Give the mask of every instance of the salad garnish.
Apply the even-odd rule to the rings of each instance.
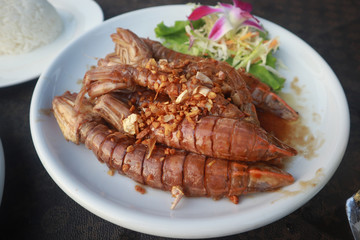
[[[213,58],[220,61],[226,61],[236,69],[243,68],[248,72],[252,74],[268,85],[275,91],[279,91],[283,86],[285,80],[280,74],[277,69],[277,60],[274,54],[279,49],[279,40],[277,37],[270,39],[268,32],[264,29],[259,20],[250,13],[252,10],[252,5],[238,0],[233,0],[233,5],[219,2],[217,6],[197,5],[193,3],[194,9],[186,21],[175,21],[174,26],[166,26],[163,22],[159,23],[155,29],[156,36],[162,39],[165,46],[176,51],[191,55],[207,57]]]

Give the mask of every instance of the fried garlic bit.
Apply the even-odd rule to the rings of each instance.
[[[184,194],[183,190],[181,186],[173,186],[171,190],[171,193],[172,195],[175,199],[171,206],[171,210],[174,210],[177,205],[180,201],[184,195]]]
[[[133,135],[137,132],[137,128],[136,124],[138,119],[138,115],[133,113],[123,120],[123,128],[125,132],[130,134]]]

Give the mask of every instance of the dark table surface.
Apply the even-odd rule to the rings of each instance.
[[[329,64],[339,79],[347,97],[351,116],[351,131],[347,150],[339,167],[327,185],[311,200],[291,214],[273,223],[246,233],[223,237],[224,239],[352,239],[344,208],[345,200],[360,188],[360,77],[360,1],[354,0],[305,0],[301,1],[279,0],[250,0],[254,9],[253,13],[280,25],[294,33],[313,47]],[[54,182],[41,164],[32,142],[29,123],[29,108],[33,91],[38,79],[34,79],[25,83],[0,89],[0,137],[4,148],[6,171],[4,190],[0,211],[0,239],[165,239],[160,237],[152,236],[122,228],[96,216],[80,206],[62,191]],[[104,13],[105,20],[120,14],[137,9],[161,5],[187,3],[180,0],[119,1],[111,0],[97,0]],[[215,5],[218,1],[199,1],[204,4]]]

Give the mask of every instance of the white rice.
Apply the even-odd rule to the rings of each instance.
[[[60,16],[52,5],[45,0],[0,0],[0,55],[13,55],[25,53],[33,50],[38,47],[46,45],[53,41],[58,37],[62,30],[63,26]]]

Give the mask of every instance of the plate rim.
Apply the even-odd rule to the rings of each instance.
[[[177,233],[173,232],[169,234],[167,231],[154,230],[151,226],[146,229],[139,230],[133,222],[132,225],[119,221],[119,219],[114,219],[108,216],[107,218],[103,216],[103,214],[95,209],[91,209],[85,201],[77,198],[65,185],[64,183],[59,181],[55,175],[56,170],[52,169],[49,171],[48,162],[44,162],[43,159],[46,158],[46,149],[42,149],[38,142],[33,139],[36,138],[37,131],[34,117],[35,117],[35,106],[36,96],[39,96],[40,84],[44,81],[42,76],[46,74],[53,64],[50,64],[46,70],[41,75],[37,84],[36,85],[30,107],[30,121],[31,133],[36,150],[42,163],[47,171],[62,190],[79,204],[96,215],[109,221],[135,231],[140,231],[148,234],[169,237],[196,238],[217,237],[239,233],[236,229],[236,226],[222,231],[215,231],[213,230],[207,234],[201,233]],[[332,172],[327,177],[312,193],[305,198],[302,199],[302,202],[295,204],[284,213],[279,215],[272,219],[261,223],[254,227],[250,226],[245,227],[242,232],[254,229],[268,224],[288,215],[300,207],[316,195],[328,182],[330,178],[331,178],[341,162],[347,146],[349,137],[350,122],[350,118],[348,106],[344,91],[339,80],[333,71],[323,58],[308,44],[303,40],[288,30],[275,23],[265,19],[264,20],[280,28],[288,34],[290,34],[294,37],[299,40],[309,48],[313,54],[322,61],[321,64],[325,66],[330,74],[332,74],[338,85],[337,88],[342,91],[342,97],[341,101],[345,103],[347,107],[344,111],[344,127],[346,130],[344,134],[346,141],[343,145],[343,149],[338,154],[339,159],[336,166],[334,167]],[[79,41],[89,35],[97,29],[102,27],[102,25],[116,20],[120,17],[130,14],[134,14],[134,12],[149,11],[155,8],[163,8],[186,7],[186,5],[180,4],[176,4],[174,5],[168,5],[145,8],[136,10],[119,15],[109,19],[88,32],[86,34],[75,41]],[[58,55],[57,59],[66,51],[67,47]],[[173,219],[170,221],[179,221],[179,219]],[[205,229],[206,225],[202,225]]]

